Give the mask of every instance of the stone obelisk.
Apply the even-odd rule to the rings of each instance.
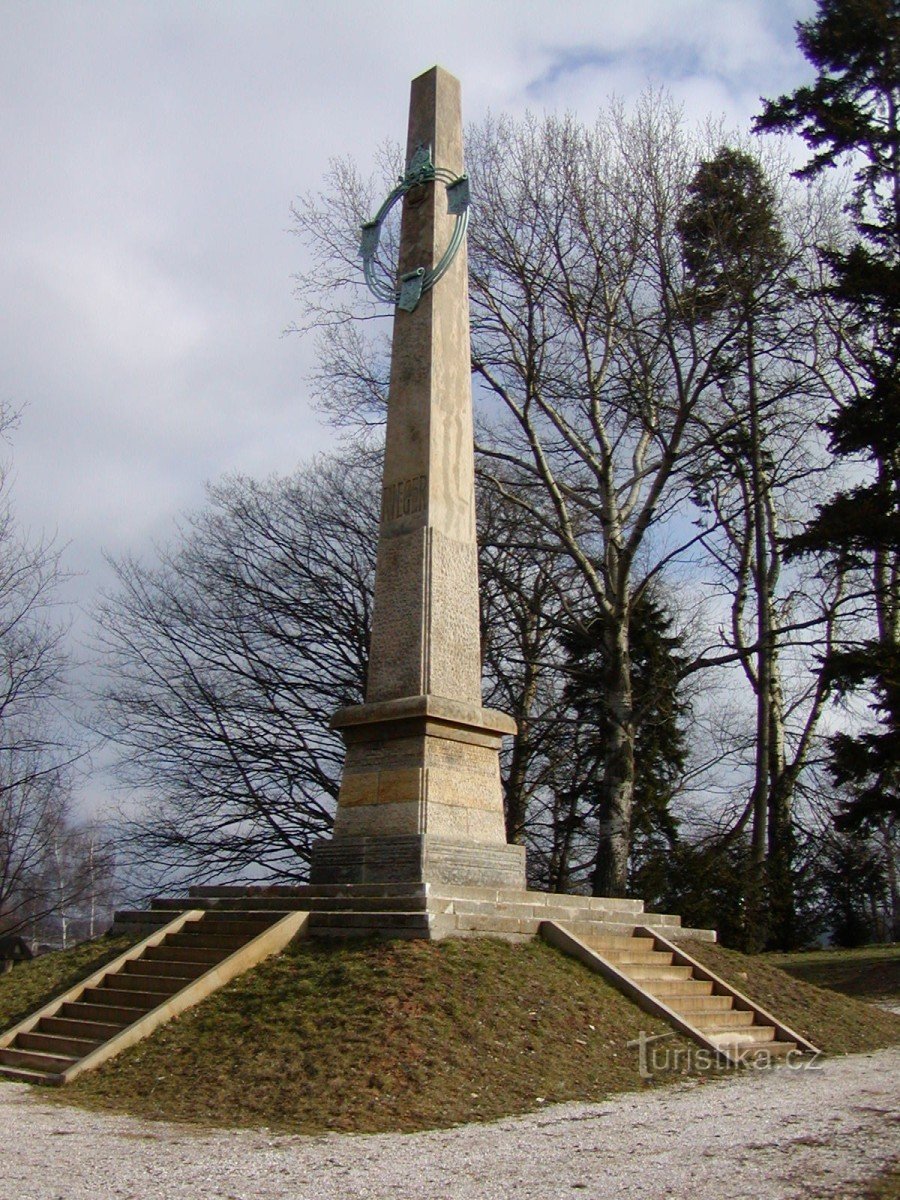
[[[346,758],[332,839],[314,848],[312,883],[434,882],[520,888],[525,883],[525,849],[506,843],[498,754],[502,736],[516,732],[509,716],[482,707],[467,264],[464,240],[447,268],[446,257],[459,216],[448,210],[450,190],[441,180],[463,176],[460,86],[454,77],[436,66],[412,82],[407,149],[407,179],[422,178],[402,194],[399,280],[413,283],[412,300],[401,290],[394,317],[384,472],[366,703],[336,712],[332,724],[345,737]],[[415,176],[415,163],[432,163],[437,177]]]

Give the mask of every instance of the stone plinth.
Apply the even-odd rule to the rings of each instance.
[[[424,695],[342,709],[333,717],[332,726],[341,730],[348,748],[333,839],[317,848],[311,877],[312,883],[434,881],[472,885],[521,886],[524,878],[524,848],[506,844],[498,754],[502,736],[515,732],[515,723],[503,713],[440,697]]]

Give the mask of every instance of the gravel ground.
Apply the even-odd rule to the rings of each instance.
[[[46,1102],[40,1091],[12,1083],[0,1084],[0,1196],[5,1200],[343,1200],[549,1200],[580,1195],[619,1200],[723,1200],[846,1197],[846,1183],[870,1177],[899,1150],[900,1048],[823,1062],[821,1069],[779,1069],[619,1096],[603,1104],[560,1104],[526,1117],[415,1135],[280,1137],[261,1131],[196,1131],[188,1127],[102,1115]]]

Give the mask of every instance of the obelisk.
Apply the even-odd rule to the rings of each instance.
[[[428,882],[522,888],[526,878],[524,848],[506,843],[498,752],[502,736],[516,732],[509,716],[482,707],[478,577],[466,247],[459,237],[460,212],[466,205],[459,81],[436,66],[412,81],[405,180],[392,196],[402,204],[398,278],[389,288],[395,305],[383,485],[366,703],[337,711],[331,724],[345,737],[346,757],[332,839],[314,848],[312,883]]]

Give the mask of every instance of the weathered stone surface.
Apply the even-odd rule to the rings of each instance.
[[[383,486],[366,704],[336,712],[332,724],[344,734],[347,753],[332,842],[315,848],[312,879],[321,883],[432,879],[461,884],[521,887],[524,883],[524,851],[506,844],[498,753],[503,735],[516,732],[511,717],[482,708],[479,608],[466,252],[464,244],[446,274],[412,311],[395,310]],[[407,162],[423,144],[430,147],[434,165],[460,175],[463,167],[459,81],[435,67],[412,82]],[[446,186],[440,181],[415,186],[402,203],[399,274],[435,266],[449,244],[456,218],[447,212]]]
[[[523,847],[510,845],[488,847],[476,844],[467,845],[423,834],[418,836],[348,836],[321,843],[312,865],[311,880],[313,884],[372,884],[393,882],[397,879],[423,879],[454,887],[484,887],[490,885],[516,887],[524,876],[525,854]]]

